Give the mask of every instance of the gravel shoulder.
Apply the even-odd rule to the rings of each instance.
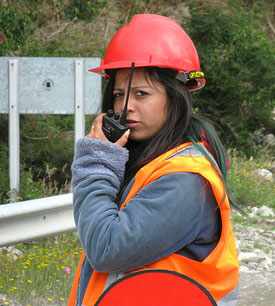
[[[275,223],[275,219],[254,219],[254,225],[250,226],[238,224],[233,224],[240,266],[240,276],[239,299],[239,306],[268,306],[275,305]]]

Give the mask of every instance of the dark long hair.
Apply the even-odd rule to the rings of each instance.
[[[168,119],[161,129],[150,139],[140,142],[129,140],[126,146],[129,151],[129,159],[126,165],[126,169],[124,179],[118,196],[118,200],[128,184],[140,168],[144,166],[155,158],[184,142],[191,141],[213,165],[216,169],[222,180],[226,188],[227,157],[226,152],[218,136],[212,123],[202,116],[192,114],[192,98],[185,84],[175,78],[177,72],[170,69],[154,67],[146,67],[144,70],[144,76],[152,85],[161,84],[165,89],[167,97],[168,110]],[[107,71],[110,77],[105,89],[102,106],[102,112],[107,112],[108,108],[113,108],[113,92],[116,70]],[[208,151],[204,146],[198,145],[198,141],[207,143]],[[211,156],[208,155],[210,150]],[[213,156],[215,161],[213,163]]]

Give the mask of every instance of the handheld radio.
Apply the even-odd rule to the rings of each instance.
[[[132,62],[131,70],[130,72],[129,81],[125,105],[121,119],[119,113],[113,113],[115,112],[111,109],[108,110],[106,115],[103,116],[103,125],[102,129],[105,135],[108,140],[114,143],[115,142],[128,130],[128,125],[126,121],[127,113],[127,109],[132,80],[133,72],[134,72],[135,62]]]

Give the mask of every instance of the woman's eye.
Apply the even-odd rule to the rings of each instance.
[[[147,93],[143,91],[137,91],[136,95],[142,97],[140,96],[144,96],[148,94]]]
[[[113,95],[114,99],[119,98],[124,96],[124,94],[122,93],[114,93]]]

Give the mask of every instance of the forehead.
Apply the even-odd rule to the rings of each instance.
[[[121,84],[119,83],[129,82],[130,73],[130,69],[119,69],[116,73],[115,80],[115,84]],[[133,76],[132,83],[139,82],[143,82],[143,80],[145,84],[148,84],[148,80],[146,80],[145,75],[145,69],[143,68],[136,68],[133,73]]]
[[[154,78],[152,79],[149,72],[144,68],[140,67],[142,68],[135,68],[133,75],[131,88],[132,87],[148,87],[152,88],[156,90],[165,90],[162,84]],[[119,88],[122,86],[128,86],[129,82],[130,73],[131,69],[125,68],[121,69],[118,69],[115,76],[115,81],[114,86],[115,88]]]

